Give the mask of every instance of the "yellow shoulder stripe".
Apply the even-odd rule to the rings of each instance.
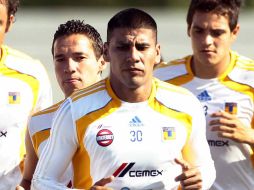
[[[64,100],[61,101],[51,106],[50,107],[40,111],[33,114],[32,116],[36,116],[50,113],[55,112],[60,106],[63,102]]]
[[[73,101],[75,101],[80,98],[88,95],[91,94],[92,91],[93,93],[101,90],[102,89],[104,88],[105,90],[105,81],[103,80],[90,86],[86,88],[76,91],[70,96]],[[100,90],[96,90],[99,89],[100,89]]]

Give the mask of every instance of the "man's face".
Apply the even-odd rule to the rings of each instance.
[[[8,11],[6,7],[6,5],[2,4],[0,4],[0,47],[3,44],[4,40],[5,34],[8,30],[9,27],[8,22]]]
[[[75,90],[79,89],[84,88],[96,82],[100,79],[100,73],[103,68],[103,63],[101,59],[97,60],[91,43],[89,39],[85,35],[81,34],[73,34],[69,36],[64,36],[57,39],[54,44],[54,53],[53,57],[54,61],[56,77],[59,84],[66,97],[72,94]]]
[[[116,28],[112,33],[110,41],[105,44],[105,56],[106,60],[110,62],[110,73],[111,83],[115,88],[119,88],[136,89],[142,86],[145,86],[151,82],[154,64],[159,63],[160,59],[160,46],[156,42],[156,38],[155,33],[152,29],[138,28],[140,29],[120,28]]]
[[[230,48],[238,33],[239,27],[235,27],[234,31],[230,31],[229,22],[226,16],[219,15],[212,13],[206,13],[197,11],[194,15],[192,24],[189,29],[188,33],[191,38],[194,57],[195,65],[203,65],[210,66],[218,64],[222,65],[229,64],[225,62],[229,55]]]

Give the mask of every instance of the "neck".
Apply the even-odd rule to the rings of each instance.
[[[221,62],[215,64],[207,63],[201,63],[193,57],[191,61],[191,68],[194,75],[199,78],[208,79],[217,78],[221,76],[227,69],[230,64],[230,55],[228,55]]]
[[[113,84],[111,79],[111,85],[112,89],[116,95],[117,97],[123,101],[132,103],[143,102],[149,99],[152,89],[152,81],[146,84],[148,85],[143,85],[139,87],[135,88],[128,88],[125,86],[120,86],[115,84],[113,81]]]

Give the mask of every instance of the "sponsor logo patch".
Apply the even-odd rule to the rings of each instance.
[[[104,147],[108,146],[112,143],[114,139],[114,135],[113,134],[110,130],[106,129],[103,129],[99,131],[96,136],[96,140],[99,145]]]
[[[208,140],[208,142],[209,146],[220,147],[228,146],[227,147],[229,146],[229,141],[228,140],[222,141],[224,140]]]
[[[113,174],[114,177],[124,177],[127,173],[128,177],[155,177],[163,174],[163,170],[159,171],[161,170],[152,169],[152,170],[147,169],[141,170],[142,169],[136,170],[131,170],[131,169],[135,164],[135,162],[130,162],[132,163],[121,163],[123,164],[119,167],[117,169]]]

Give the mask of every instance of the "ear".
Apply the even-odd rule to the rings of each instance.
[[[160,44],[156,44],[156,54],[155,63],[154,64],[156,65],[160,63],[161,59],[161,51]]]
[[[239,33],[240,29],[240,25],[238,23],[237,25],[233,30],[231,33],[232,38],[232,42],[234,42],[236,39]]]
[[[15,20],[15,16],[11,14],[9,18],[9,20],[7,24],[7,26],[5,32],[6,33],[10,31]]]
[[[104,61],[109,62],[110,62],[109,51],[109,42],[105,42],[103,48],[103,55]]]
[[[104,59],[103,56],[101,56],[98,61],[99,67],[99,72],[101,72],[107,67],[107,63]]]

